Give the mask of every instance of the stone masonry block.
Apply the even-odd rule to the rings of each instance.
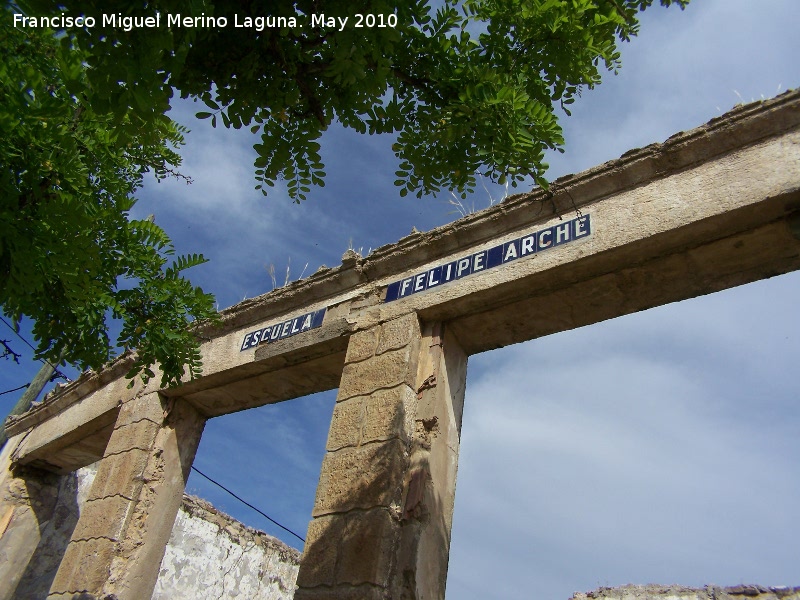
[[[349,446],[357,446],[360,442],[362,425],[363,397],[356,397],[337,403],[334,408],[326,449],[330,452]]]
[[[133,502],[121,496],[111,496],[95,500],[90,500],[86,502],[72,536],[72,540],[85,540],[97,538],[107,538],[114,541],[119,541],[123,534],[128,516],[133,507]]]
[[[410,432],[411,414],[416,397],[411,388],[406,385],[401,385],[393,388],[378,390],[366,398],[363,423],[361,443],[398,438],[404,440],[408,439]]]
[[[122,452],[135,448],[149,451],[152,445],[160,425],[149,420],[144,419],[117,427],[113,432],[105,452],[106,455],[116,454]]]
[[[358,363],[346,364],[343,371],[338,394],[339,401],[356,396],[368,395],[378,389],[394,387],[403,383],[413,386],[416,378],[416,348],[412,345],[376,356]]]
[[[360,331],[350,336],[348,344],[345,362],[348,363],[361,361],[374,355],[378,336],[378,327],[373,327],[371,329]]]
[[[356,448],[348,448],[327,454],[323,462],[313,515],[318,516],[361,508],[388,507],[392,502],[399,503],[402,493],[402,485],[406,460],[404,444],[399,440],[392,440],[388,442],[370,444]]]
[[[321,585],[333,585],[335,578],[335,563],[338,552],[338,545],[343,536],[347,524],[346,517],[339,515],[330,515],[314,518],[309,525],[300,569],[298,574],[297,585],[304,587],[313,587]]]
[[[119,495],[131,499],[136,497],[142,484],[142,477],[149,458],[149,452],[137,449],[133,449],[123,453],[105,457],[100,461],[97,473],[89,493],[88,499],[93,500],[115,495]]]
[[[381,354],[390,350],[398,349],[403,347],[410,343],[414,338],[419,338],[420,334],[419,322],[415,313],[411,313],[398,318],[388,321],[381,326],[376,354]]]
[[[392,569],[399,542],[399,523],[391,517],[388,509],[376,509],[363,512],[354,512],[347,515],[348,525],[339,547],[339,559],[336,565],[336,583],[356,585],[368,583],[385,588],[389,587],[393,574]]]
[[[75,593],[81,591],[87,591],[91,593],[98,593],[109,576],[109,566],[113,557],[116,544],[110,540],[102,538],[69,542],[56,575],[51,586],[51,595],[66,594],[70,597]]]

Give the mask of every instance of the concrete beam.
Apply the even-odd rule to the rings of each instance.
[[[427,320],[450,320],[469,354],[559,330],[536,324],[542,314],[566,328],[592,322],[541,309],[543,295],[578,285],[585,291],[597,287],[588,303],[612,293],[635,299],[616,311],[601,311],[597,318],[606,318],[796,269],[797,236],[784,233],[778,224],[800,208],[800,92],[794,91],[764,102],[741,107],[701,127],[647,147],[580,174],[556,180],[548,193],[541,190],[507,199],[500,204],[424,234],[414,234],[361,258],[351,252],[335,269],[323,269],[308,278],[223,311],[221,326],[201,331],[204,377],[163,393],[188,398],[204,416],[212,416],[335,387],[348,335],[413,311]],[[389,284],[442,263],[561,222],[559,215],[572,216],[577,209],[591,216],[592,236],[388,304],[381,301]],[[113,405],[114,384],[129,365],[123,359],[108,372],[87,375],[8,425],[10,436],[48,420],[86,398],[99,394],[90,404]],[[249,332],[323,307],[327,309],[321,328],[240,352],[244,336]],[[670,290],[659,297],[634,287],[651,278],[670,283]],[[778,237],[772,242],[747,235],[771,224]],[[528,324],[520,324],[515,311],[502,307],[525,307]],[[700,259],[726,266],[721,270],[703,268]],[[687,271],[667,275],[681,259]],[[676,256],[670,267],[665,260],[662,271],[657,261]],[[581,290],[560,293],[578,299]],[[307,372],[313,373],[312,382],[304,381]]]
[[[24,418],[7,429],[15,434],[27,432],[13,454],[14,461],[23,464],[35,463],[40,467],[58,472],[66,472],[85,466],[102,458],[112,424],[121,405],[143,391],[142,383],[137,381],[132,388],[128,388],[129,381],[122,375],[103,386],[101,393],[91,393],[84,397],[73,398],[70,403],[64,403],[62,410],[53,412],[41,410],[45,403],[31,410],[32,422],[27,430],[23,426],[29,423]]]
[[[68,473],[93,463],[102,458],[113,430],[118,411],[116,407],[84,423],[73,428],[63,427],[63,435],[51,439],[42,435],[36,435],[40,429],[46,429],[47,422],[40,428],[35,429],[17,446],[12,458],[17,463],[61,474]]]

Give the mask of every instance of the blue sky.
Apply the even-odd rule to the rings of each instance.
[[[800,355],[800,276],[796,273],[471,357],[466,396],[447,599],[568,598],[573,592],[629,583],[800,585],[800,407],[795,366]],[[401,199],[393,183],[396,166],[388,138],[364,137],[334,127],[322,144],[329,182],[298,207],[278,188],[266,199],[253,190],[251,135],[215,129],[190,117],[199,106],[179,105],[175,110],[190,128],[183,171],[196,180],[190,187],[177,182],[148,183],[134,212],[138,218],[153,213],[183,252],[203,252],[211,262],[194,270],[193,280],[216,295],[221,309],[273,289],[268,267],[273,264],[280,285],[289,266],[291,279],[337,263],[348,246],[365,252],[409,234],[413,226],[423,231],[457,218],[446,198]],[[644,15],[640,36],[623,47],[623,68],[574,104],[573,116],[564,120],[567,153],[551,156],[550,178],[579,171],[699,125],[742,102],[771,96],[800,84],[800,4],[794,0],[697,0],[685,10],[654,8]],[[335,395],[327,393],[214,419],[207,424],[195,465],[276,519],[305,536]],[[296,545],[298,541],[193,474],[187,487],[238,518]],[[1,362],[0,390],[27,383],[36,366]],[[503,189],[491,185],[468,200],[478,209],[501,197]],[[12,405],[15,394],[0,396],[0,411]]]

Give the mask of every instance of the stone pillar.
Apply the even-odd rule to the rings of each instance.
[[[0,457],[0,600],[12,600],[22,598],[43,598],[47,595],[79,516],[79,476],[74,472],[61,475],[22,465],[12,466],[11,456],[24,433],[13,437]]]
[[[357,333],[351,336],[334,412],[313,513],[298,577],[295,600],[368,600],[387,599],[432,600],[444,598],[466,371],[466,355],[453,335],[442,335],[441,324],[424,326],[422,333],[416,315],[410,314]]]
[[[49,577],[51,582],[58,563],[58,556],[51,560],[48,552],[43,551],[43,540],[47,535],[47,526],[57,520],[61,521],[69,519],[54,519],[54,511],[57,507],[60,478],[55,474],[33,469],[20,468],[12,470],[11,456],[24,434],[20,434],[9,440],[0,454],[0,600],[12,600],[16,598],[35,597],[28,592],[36,588],[29,583],[31,579],[45,580]],[[47,581],[44,586],[44,594],[50,585]]]
[[[165,401],[155,392],[132,399],[122,405],[115,426],[91,489],[50,590],[49,598],[72,598],[74,594],[84,592],[101,598],[113,595],[120,600],[150,599],[157,579],[160,564],[182,497],[185,485],[205,421],[189,404],[180,400]]]

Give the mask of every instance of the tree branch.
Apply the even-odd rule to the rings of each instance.
[[[21,354],[15,352],[9,345],[10,341],[8,340],[0,340],[0,344],[4,349],[2,354],[0,354],[0,358],[5,358],[8,359],[9,355],[15,363],[19,364],[19,359],[21,358]]]

